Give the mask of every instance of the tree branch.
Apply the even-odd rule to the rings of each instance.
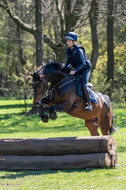
[[[49,47],[55,51],[57,48],[57,47],[51,40],[48,36],[44,34],[43,39],[44,43],[48,44]]]
[[[22,29],[34,35],[35,37],[36,33],[36,28],[33,26],[31,26],[23,22],[12,10],[7,1],[8,0],[4,0],[4,3],[0,3],[0,7],[1,7],[6,10],[10,17],[15,23],[17,25]]]
[[[65,27],[66,33],[72,29],[75,28],[76,25],[80,17],[80,13],[81,13],[84,2],[84,0],[77,0],[75,4],[74,3],[74,7],[72,11],[71,10],[71,5],[72,1],[73,0],[69,1],[66,0],[66,6],[65,10],[66,8],[65,17]]]
[[[56,6],[57,11],[60,18],[60,22],[61,30],[61,41],[65,40],[64,39],[64,29],[63,24],[64,26],[64,20],[62,16],[61,11],[60,12],[58,5],[59,7],[59,3],[58,0],[55,0]]]

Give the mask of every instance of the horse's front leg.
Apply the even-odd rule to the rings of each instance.
[[[44,113],[44,110],[42,106],[39,106],[38,110],[39,114],[39,118],[40,116],[42,120],[44,123],[47,123],[49,119],[47,114]]]
[[[51,107],[55,104],[54,103],[52,99],[51,100],[49,96],[45,97],[44,97],[41,102],[42,107],[45,108],[49,108],[50,111],[50,105]],[[57,115],[55,111],[51,111],[50,113],[49,111],[49,118],[53,120],[55,120],[57,117]]]
[[[55,111],[62,112],[66,112],[70,111],[70,107],[68,103],[69,102],[63,102],[61,103],[50,107],[49,112],[50,114],[54,112]]]
[[[47,96],[43,98],[42,97],[41,104],[43,108],[45,105],[50,106],[50,105],[52,102],[52,101],[49,96]]]

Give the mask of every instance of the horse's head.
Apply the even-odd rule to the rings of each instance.
[[[39,71],[35,71],[32,75],[33,77],[33,81],[32,85],[34,90],[34,97],[33,104],[37,106],[38,105],[40,105],[40,102],[41,100],[48,88],[47,81],[44,77],[44,76],[40,70]]]
[[[32,74],[33,78],[34,97],[33,104],[36,105],[40,105],[40,102],[43,97],[45,93],[48,89],[48,82],[50,82],[52,86],[54,86],[60,82],[67,74],[64,70],[64,68],[58,63],[50,63],[48,64],[41,69],[37,71],[36,71]]]

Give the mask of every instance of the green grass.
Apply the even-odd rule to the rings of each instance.
[[[126,125],[125,127],[126,119],[126,106],[114,104],[113,110],[116,115],[115,121],[116,121],[115,125],[119,126],[118,131],[112,136],[116,139],[117,145],[117,150],[118,158],[117,167],[113,168],[96,169],[92,169],[66,170],[51,170],[29,171],[12,171],[8,170],[6,171],[0,170],[0,190],[34,190],[49,189],[58,190],[82,190],[91,189],[102,190],[100,189],[109,190],[122,190],[126,189]],[[51,120],[47,123],[42,123],[40,118],[36,115],[29,116],[25,117],[23,113],[24,113],[24,106],[23,101],[15,100],[6,100],[0,99],[0,138],[7,138],[11,137],[16,138],[41,137],[39,138],[50,137],[61,137],[74,136],[72,137],[81,136],[89,136],[90,134],[88,130],[84,125],[84,121],[70,116],[64,113],[59,113],[58,118],[54,121]],[[29,101],[29,105],[33,102]]]

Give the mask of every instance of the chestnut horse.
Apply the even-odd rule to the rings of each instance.
[[[68,75],[69,71],[65,70],[60,64],[56,63],[50,63],[45,66],[44,66],[39,70],[34,72],[32,76],[33,76],[34,99],[33,103],[35,104],[33,105],[40,105],[41,103],[40,110],[39,114],[42,118],[44,122],[44,113],[42,109],[44,107],[49,107],[49,116],[51,119],[55,119],[56,115],[55,111],[58,111],[65,112],[70,115],[85,120],[85,124],[90,132],[91,135],[94,136],[99,135],[97,131],[99,125],[103,135],[110,135],[113,131],[114,133],[115,129],[112,125],[112,109],[110,101],[108,96],[100,94],[101,93],[96,93],[97,101],[97,103],[92,103],[93,110],[91,111],[86,111],[84,110],[84,106],[85,102],[84,99],[77,95],[77,80],[75,76],[73,75]]]

